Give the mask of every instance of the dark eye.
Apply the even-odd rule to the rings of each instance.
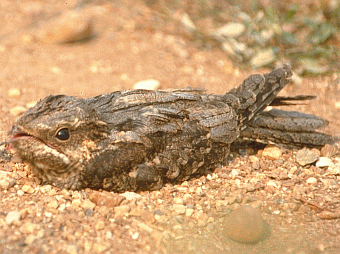
[[[64,129],[61,129],[57,132],[56,137],[57,138],[60,140],[64,141],[69,139],[70,136],[69,131],[67,128],[62,128]]]

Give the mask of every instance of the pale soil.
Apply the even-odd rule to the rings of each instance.
[[[12,183],[8,190],[0,190],[0,253],[231,253],[340,253],[340,219],[320,219],[325,211],[337,212],[340,206],[340,176],[325,174],[326,170],[311,166],[301,167],[295,163],[295,151],[284,151],[283,159],[275,160],[266,159],[257,154],[261,167],[257,169],[253,167],[248,156],[241,157],[236,154],[229,165],[216,170],[215,174],[191,180],[181,185],[166,186],[161,191],[140,193],[119,203],[121,195],[89,190],[76,192],[41,186],[23,165],[10,162],[0,164],[1,178]],[[124,89],[131,89],[136,82],[147,79],[160,80],[160,89],[187,87],[203,87],[210,93],[223,93],[236,86],[249,74],[257,72],[263,73],[269,70],[245,71],[233,66],[227,55],[218,47],[207,47],[185,35],[182,31],[176,34],[171,26],[163,30],[153,17],[149,9],[139,1],[112,1],[89,4],[81,11],[92,18],[95,37],[86,42],[69,44],[45,44],[34,38],[41,25],[75,6],[77,1],[23,1],[16,3],[4,0],[0,5],[0,141],[7,140],[7,134],[16,118],[8,112],[15,106],[24,106],[50,94],[63,94],[86,97]],[[281,94],[317,94],[318,99],[305,106],[297,106],[292,109],[321,116],[329,120],[330,124],[324,131],[337,136],[340,125],[339,112],[340,92],[339,77],[334,74],[326,77],[304,78],[300,85],[290,84]],[[226,237],[223,228],[223,219],[229,212],[246,203],[258,208],[271,228],[271,236],[258,244],[246,245],[233,242]],[[22,218],[12,224],[5,223],[9,211],[18,211]],[[8,93],[11,88],[20,89],[20,95],[10,97]],[[315,177],[318,181],[314,186],[305,182],[310,177]],[[179,208],[192,209],[193,214],[182,214]],[[235,176],[231,174],[233,168],[239,173]],[[281,177],[290,173],[294,176],[289,178]],[[340,162],[333,156],[334,162]]]

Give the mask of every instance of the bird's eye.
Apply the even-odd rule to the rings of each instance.
[[[57,138],[62,141],[64,141],[68,140],[70,136],[69,131],[67,128],[63,128],[61,129],[57,132],[56,137]]]

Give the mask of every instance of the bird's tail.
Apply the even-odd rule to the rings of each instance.
[[[323,146],[326,144],[331,144],[336,142],[335,138],[327,134],[316,131],[328,125],[328,121],[314,115],[306,114],[294,111],[286,111],[275,109],[262,112],[252,121],[248,123],[247,127],[242,130],[239,137],[244,140],[250,140],[262,143],[281,145],[289,147],[318,147]]]
[[[241,132],[239,137],[242,139],[251,140],[263,143],[282,144],[286,146],[322,146],[328,143],[334,143],[334,138],[326,134],[316,131],[318,129],[328,125],[328,121],[316,116],[292,111],[286,111],[274,109],[270,111],[263,111],[268,105],[272,106],[293,105],[303,101],[314,99],[316,96],[304,95],[285,97],[277,95],[290,81],[292,75],[291,68],[287,65],[282,68],[278,68],[267,74],[263,75],[251,75],[238,87],[230,91],[224,96],[227,102],[230,101],[240,117],[239,120]]]
[[[252,75],[245,79],[241,85],[231,90],[224,96],[224,100],[232,106],[237,112],[240,117],[239,121],[241,129],[244,129],[250,121],[251,121],[269,105],[273,102],[277,95],[290,81],[292,74],[291,67],[286,64],[283,68],[279,68],[274,70],[269,73],[264,75],[258,74]]]

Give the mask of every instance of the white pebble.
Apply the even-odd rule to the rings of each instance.
[[[185,212],[185,216],[189,217],[193,215],[194,211],[195,210],[191,208],[187,208]]]
[[[45,212],[45,216],[49,218],[52,217],[52,213],[48,212]]]
[[[9,97],[18,98],[21,94],[21,93],[20,89],[16,88],[12,88],[8,90],[8,95]]]
[[[159,88],[160,84],[161,83],[157,80],[153,79],[149,79],[147,80],[143,80],[138,82],[134,84],[133,89],[140,89],[153,90],[157,90]]]
[[[22,106],[15,106],[10,109],[10,114],[13,116],[18,116],[22,114],[26,111],[27,111],[27,108],[26,108]]]
[[[174,198],[174,203],[177,204],[183,204],[183,198],[177,197]]]
[[[134,200],[141,197],[140,194],[133,192],[127,192],[129,191],[125,192],[119,195],[124,197],[128,200]]]
[[[316,162],[316,166],[319,167],[325,167],[334,165],[333,161],[329,158],[325,157],[319,157],[318,161]]]
[[[316,184],[317,183],[317,179],[314,177],[310,177],[305,181],[309,184]]]
[[[231,177],[234,178],[238,175],[239,175],[239,171],[236,169],[232,169],[232,170],[230,174]]]
[[[16,221],[20,221],[21,217],[21,215],[19,211],[12,211],[8,213],[6,217],[6,224],[10,225],[11,224]]]
[[[181,204],[174,204],[173,207],[174,212],[177,214],[185,214],[186,210],[186,206],[185,206]]]
[[[132,237],[131,235],[132,239],[136,240],[137,238],[138,240],[139,234],[138,232],[137,232],[133,234],[132,233]]]
[[[240,36],[245,30],[245,26],[241,23],[235,22],[230,22],[219,28],[214,32],[218,35],[219,35],[227,37],[232,37],[232,38]]]
[[[336,109],[340,109],[340,101],[336,102],[335,103],[334,105]]]

